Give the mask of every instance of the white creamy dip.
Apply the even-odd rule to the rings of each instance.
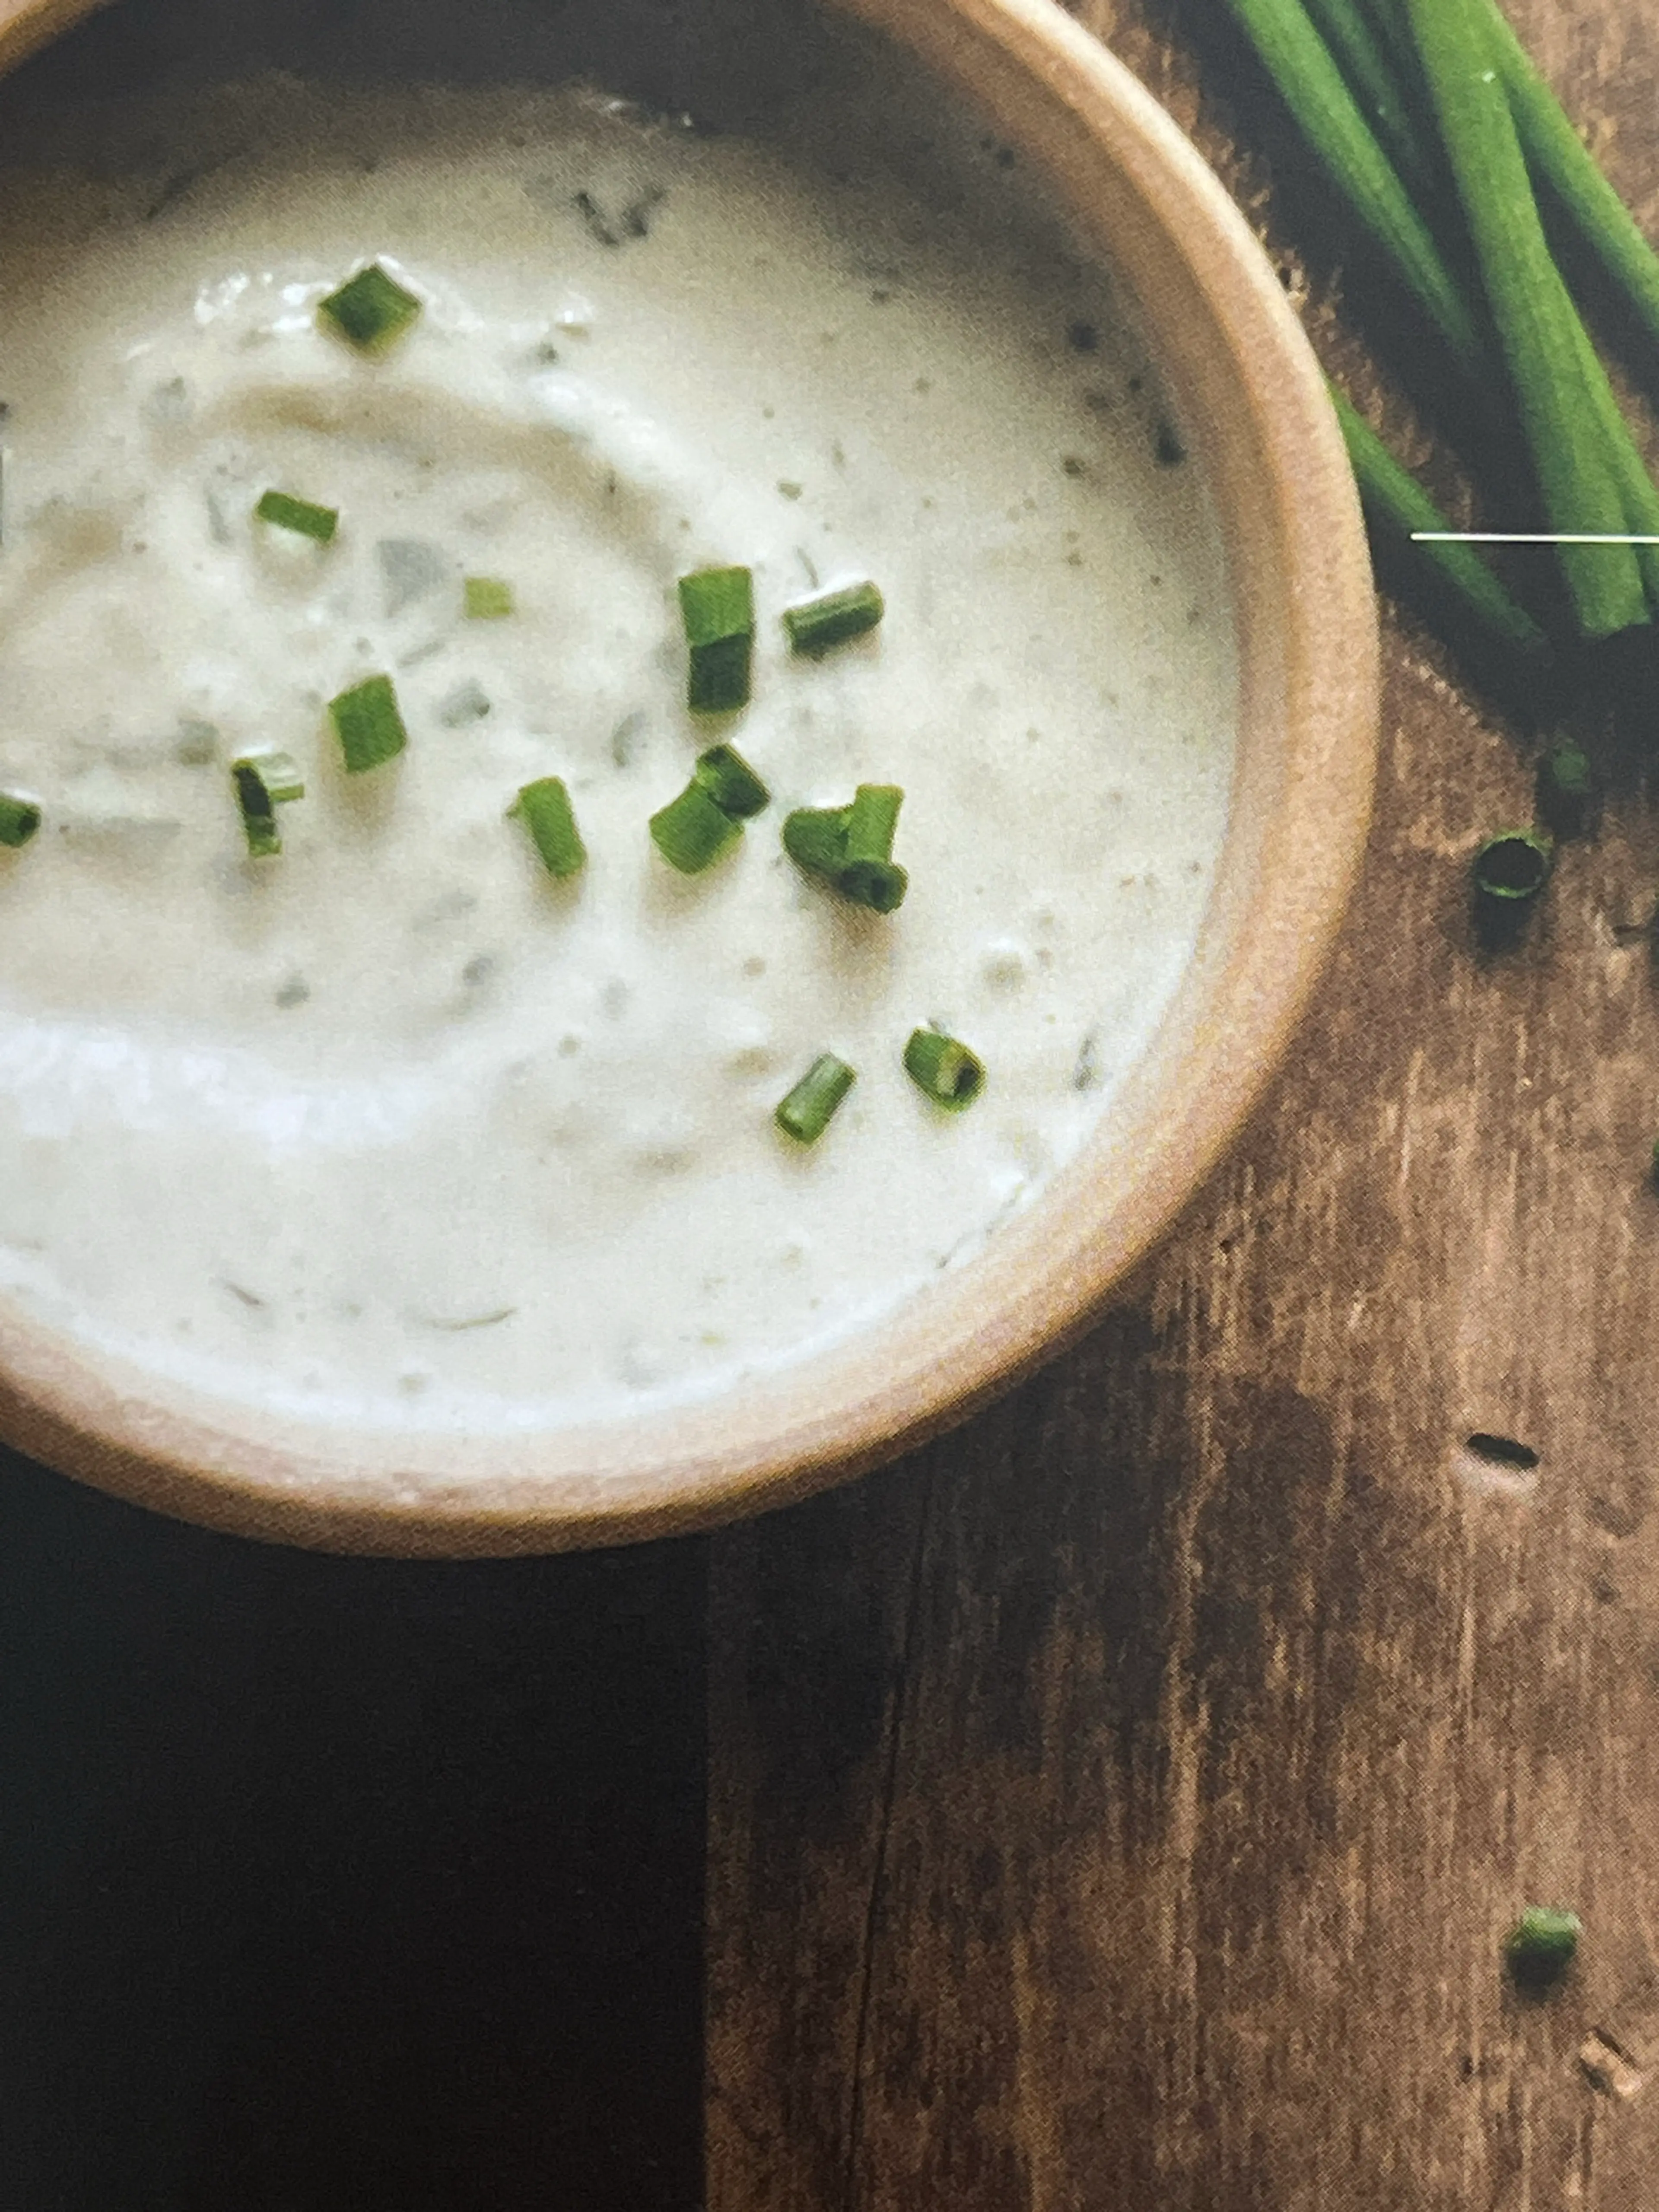
[[[973,1253],[1090,1136],[1189,960],[1224,831],[1236,714],[1231,616],[1217,529],[1105,278],[1077,264],[988,143],[950,157],[818,94],[761,139],[706,138],[576,92],[334,95],[270,89],[210,96],[167,140],[210,149],[200,175],[12,173],[1,182],[0,787],[37,797],[44,826],[0,862],[0,1290],[82,1343],[185,1384],[304,1417],[487,1431],[561,1422],[705,1393],[868,1324]],[[795,869],[779,843],[789,808],[845,804],[860,781],[902,784],[906,903],[887,918],[851,908]],[[718,562],[751,568],[759,618],[752,704],[714,722],[689,714],[676,578]],[[738,746],[774,795],[732,855],[695,878],[665,866],[646,827],[717,738]],[[423,300],[421,319],[383,359],[364,359],[317,323],[317,301],[374,257]],[[348,778],[325,704],[375,672],[392,675],[410,740],[392,764]],[[783,608],[866,576],[886,595],[881,629],[817,661],[789,655]],[[248,857],[228,764],[261,746],[294,754],[308,792],[280,811],[281,857]],[[902,1068],[906,1037],[931,1019],[973,1046],[989,1072],[984,1096],[957,1116],[928,1104]],[[570,884],[553,883],[507,809],[521,783],[563,777],[590,859]],[[772,1109],[821,1051],[852,1063],[858,1083],[817,1146],[792,1146]],[[340,510],[327,547],[252,519],[270,487]],[[511,619],[464,618],[465,574],[510,581]]]

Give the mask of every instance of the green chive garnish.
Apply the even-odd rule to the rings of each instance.
[[[769,803],[770,793],[757,775],[733,748],[724,744],[713,747],[698,757],[693,777],[726,815],[734,819],[744,819],[757,814]]]
[[[975,1054],[965,1045],[933,1028],[914,1030],[905,1048],[903,1064],[908,1073],[931,1101],[951,1111],[960,1111],[975,1100],[985,1085],[985,1068]]]
[[[408,741],[391,678],[382,674],[371,677],[331,701],[328,709],[342,748],[346,771],[356,774],[373,769],[399,754]]]
[[[749,701],[755,624],[751,572],[745,567],[707,569],[680,578],[678,586],[685,636],[690,652],[688,705],[695,712],[714,713],[733,711]]]
[[[702,872],[723,854],[741,836],[740,824],[719,805],[696,778],[677,798],[650,817],[649,834],[667,863],[686,875]]]
[[[813,1063],[805,1074],[775,1109],[774,1118],[781,1129],[800,1144],[810,1145],[819,1138],[855,1080],[855,1070],[833,1054],[823,1054]]]
[[[586,852],[576,826],[568,790],[562,779],[547,776],[521,787],[510,813],[523,819],[549,874],[562,879],[579,872],[586,862]]]
[[[322,545],[330,543],[337,533],[338,510],[316,504],[276,489],[268,489],[258,500],[254,513],[262,521],[312,538]]]
[[[1573,1960],[1583,1930],[1579,1917],[1567,1910],[1528,1906],[1506,1936],[1503,1950],[1510,1975],[1517,1985],[1535,1994],[1550,1988],[1562,1978]]]
[[[1510,903],[1529,902],[1542,888],[1550,872],[1554,842],[1547,833],[1533,830],[1503,832],[1486,841],[1475,856],[1473,876],[1477,891],[1486,899]]]
[[[514,589],[509,582],[496,578],[468,576],[464,580],[464,609],[466,618],[479,620],[498,620],[510,617],[515,611]]]
[[[422,302],[386,272],[377,262],[365,268],[320,302],[319,310],[349,343],[366,353],[384,351],[421,313]]]
[[[276,816],[276,805],[303,798],[306,786],[297,764],[287,752],[269,751],[240,757],[231,766],[232,781],[241,814],[249,854],[255,858],[278,855],[283,848]]]
[[[1581,834],[1595,799],[1595,778],[1592,762],[1582,748],[1569,739],[1553,746],[1540,759],[1537,775],[1537,808],[1554,835],[1565,838]]]
[[[817,657],[840,644],[872,630],[881,622],[884,612],[884,597],[874,583],[867,580],[822,595],[811,601],[785,611],[783,620],[794,653]]]
[[[882,914],[891,913],[902,902],[908,888],[908,872],[889,858],[903,793],[899,787],[860,785],[848,808],[796,810],[786,818],[782,834],[786,850],[803,870],[827,878],[843,897]]]
[[[0,844],[16,849],[27,843],[39,830],[42,817],[41,809],[36,802],[20,793],[0,791]]]

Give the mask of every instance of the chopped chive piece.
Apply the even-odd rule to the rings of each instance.
[[[362,270],[320,302],[319,310],[348,341],[364,352],[375,353],[384,350],[421,313],[422,302],[398,283],[377,262]]]
[[[1595,799],[1595,776],[1589,757],[1577,744],[1566,739],[1552,747],[1540,760],[1537,775],[1537,804],[1540,813],[1557,837],[1571,837],[1582,832]]]
[[[27,843],[39,830],[42,817],[41,810],[37,802],[20,793],[0,791],[0,845],[17,849]]]
[[[790,812],[782,825],[782,840],[786,851],[797,865],[807,872],[834,878],[844,863],[846,828],[851,808],[836,809],[801,809]]]
[[[711,713],[732,711],[746,703],[750,695],[750,677],[755,626],[751,573],[747,568],[733,567],[700,571],[679,579],[678,587],[690,659],[688,703],[692,711]]]
[[[511,617],[515,611],[514,589],[510,582],[495,578],[468,576],[464,580],[464,609],[466,618],[479,620],[498,620]]]
[[[726,815],[736,820],[757,815],[769,803],[770,793],[762,780],[733,748],[721,744],[706,750],[696,761],[694,779]]]
[[[1553,860],[1553,841],[1547,833],[1528,830],[1501,833],[1486,841],[1475,856],[1473,876],[1477,891],[1486,899],[1512,902],[1527,902],[1536,896],[1547,878]]]
[[[240,757],[232,765],[231,775],[243,822],[249,853],[253,858],[278,855],[283,848],[275,811],[276,805],[302,799],[306,787],[296,762],[286,752],[269,751]]]
[[[1578,1917],[1568,1911],[1535,1906],[1527,1907],[1505,1939],[1503,1951],[1510,1978],[1519,1986],[1534,1993],[1547,1990],[1560,1980],[1573,1960],[1583,1930]]]
[[[795,653],[816,656],[874,629],[883,619],[885,602],[875,583],[867,580],[822,595],[811,601],[784,611],[783,621]]]
[[[276,489],[268,489],[262,495],[253,512],[260,520],[311,538],[322,544],[330,543],[337,533],[338,510],[316,504]]]
[[[976,1100],[985,1085],[984,1066],[967,1046],[937,1030],[927,1028],[915,1030],[907,1043],[902,1060],[907,1073],[930,1099],[951,1111],[959,1111]]]
[[[685,875],[702,872],[742,836],[739,825],[716,802],[696,779],[673,800],[651,817],[648,831],[665,861]]]
[[[896,786],[860,785],[849,808],[797,810],[786,818],[782,834],[786,850],[803,870],[828,878],[848,901],[884,915],[901,906],[908,890],[908,872],[889,857],[903,791]]]
[[[521,787],[509,814],[522,818],[550,875],[563,879],[581,870],[587,854],[575,823],[568,789],[562,779],[546,776]]]
[[[779,1127],[798,1142],[809,1146],[819,1138],[855,1080],[855,1071],[836,1054],[822,1054],[775,1109],[774,1117]]]
[[[340,743],[347,772],[360,773],[380,765],[402,751],[408,739],[391,678],[382,674],[371,677],[331,701],[328,710]]]

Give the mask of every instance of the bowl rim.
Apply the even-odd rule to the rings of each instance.
[[[1051,0],[831,0],[835,9],[896,40],[973,100],[1057,188],[1066,211],[1124,276],[1155,359],[1196,440],[1225,538],[1241,667],[1238,760],[1218,882],[1192,961],[1147,1054],[1118,1091],[1101,1133],[971,1264],[840,1343],[698,1403],[521,1437],[358,1431],[231,1407],[69,1344],[38,1322],[0,1307],[0,1436],[54,1468],[126,1499],[234,1534],[337,1551],[455,1558],[582,1548],[708,1528],[848,1480],[957,1423],[1082,1334],[1201,1188],[1259,1101],[1324,966],[1364,849],[1374,775],[1380,678],[1376,603],[1357,494],[1317,362],[1261,246],[1192,143],[1123,65]],[[0,71],[100,5],[103,0],[0,0]]]

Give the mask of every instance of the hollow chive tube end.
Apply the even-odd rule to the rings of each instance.
[[[811,1146],[821,1136],[856,1079],[854,1068],[833,1054],[823,1054],[815,1060],[805,1074],[775,1109],[774,1118],[778,1127],[798,1143]]]
[[[903,1066],[912,1079],[932,1102],[951,1111],[960,1111],[975,1101],[984,1088],[987,1071],[969,1048],[939,1030],[925,1028],[914,1030],[904,1050]]]
[[[1521,905],[1536,897],[1548,878],[1553,857],[1553,840],[1548,834],[1533,829],[1503,832],[1486,840],[1476,854],[1473,866],[1474,888],[1481,898],[1505,905]]]
[[[693,779],[723,812],[734,820],[746,819],[760,812],[769,804],[770,793],[763,781],[734,749],[724,744],[709,749],[698,757]]]

